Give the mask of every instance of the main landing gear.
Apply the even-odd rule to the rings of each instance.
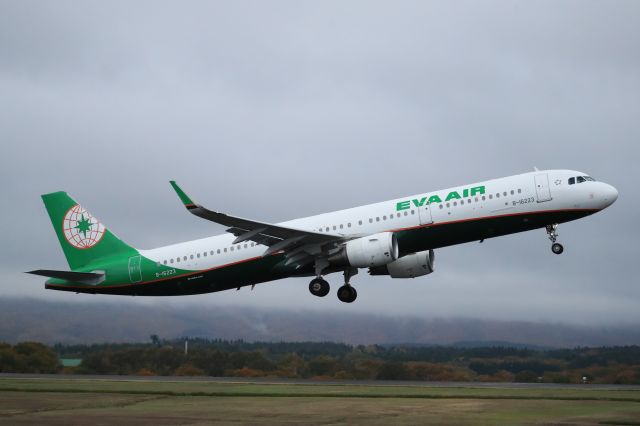
[[[344,271],[345,284],[337,290],[337,295],[339,300],[345,303],[351,303],[355,301],[357,297],[357,292],[355,288],[350,285],[350,278],[358,272],[357,268],[349,268]]]
[[[349,281],[351,277],[357,273],[357,268],[351,268],[344,271],[345,284],[338,289],[337,294],[339,300],[345,303],[351,303],[355,301],[357,297],[357,292],[355,288],[350,285]],[[309,285],[309,290],[314,296],[323,297],[329,293],[330,289],[329,283],[320,276],[318,276],[311,281]]]
[[[559,254],[563,253],[564,249],[562,244],[556,242],[558,235],[556,231],[559,224],[552,224],[546,226],[546,230],[548,237],[552,243],[551,249],[554,254]]]
[[[309,286],[309,290],[314,296],[323,297],[328,294],[330,290],[330,286],[328,282],[321,277],[317,277],[310,282]]]

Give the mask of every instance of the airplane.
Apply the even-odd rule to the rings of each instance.
[[[616,201],[619,192],[612,186],[596,180],[584,173],[568,170],[536,170],[532,172],[440,190],[274,224],[234,216],[208,209],[194,202],[174,181],[170,182],[185,208],[195,216],[228,227],[225,234],[147,250],[135,249],[117,237],[102,223],[63,191],[41,195],[71,270],[35,270],[28,273],[48,277],[46,289],[98,294],[152,296],[192,295],[234,289],[289,277],[312,277],[308,289],[314,296],[325,297],[331,290],[323,276],[342,271],[345,283],[337,289],[337,298],[348,304],[356,300],[357,292],[350,279],[361,269],[367,269],[370,275],[384,275],[394,278],[415,278],[434,272],[434,249],[543,228],[551,241],[552,253],[560,254],[565,250],[558,240],[558,224],[583,218],[606,208]]]

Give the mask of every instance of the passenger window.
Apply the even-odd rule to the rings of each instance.
[[[340,224],[339,227],[341,229],[343,229],[343,224]]]
[[[441,203],[439,206],[440,209],[443,209],[443,205]]]
[[[475,197],[475,202],[478,202],[479,201],[478,197]]]
[[[347,227],[350,228],[351,227],[351,223],[349,223],[351,222],[347,223]]]
[[[203,255],[205,257],[209,254],[206,252],[204,252]]]
[[[224,251],[224,253],[227,253],[227,249],[225,246]]]
[[[164,260],[163,263],[165,266],[167,264],[167,260]]]
[[[507,191],[503,192],[503,196],[506,197],[507,196],[507,192],[505,192]]]
[[[496,198],[499,198],[500,197],[500,193],[496,193]]]
[[[386,222],[387,216],[385,215],[383,215],[383,220],[385,220]]]
[[[172,264],[174,263],[174,259],[172,257],[170,260],[171,265]]]
[[[489,199],[493,199],[493,195],[491,194],[489,194]]]
[[[335,231],[336,230],[336,226],[334,224],[333,226],[333,230]]]
[[[457,201],[454,201],[453,204],[453,206],[457,206]]]
[[[369,218],[369,223],[373,223],[373,219],[371,218]]]
[[[187,261],[187,256],[184,256],[183,259],[185,261]]]
[[[522,192],[521,189],[516,190],[518,191],[518,195],[519,194]]]
[[[328,232],[330,231],[330,228],[328,227],[325,228],[327,233]]]
[[[411,210],[411,214],[414,215],[415,215],[415,210]]]
[[[512,189],[510,192],[511,195],[514,195],[515,193],[514,189],[513,191]]]
[[[202,257],[201,256],[199,252],[196,256],[198,258]]]
[[[482,201],[485,201],[486,200],[486,196],[483,195],[482,197]]]
[[[230,249],[230,251],[234,251],[234,246],[231,246]]]
[[[450,203],[446,203],[446,207],[449,208],[450,208]]]
[[[376,217],[376,222],[379,222],[380,220],[380,218],[378,217]]]
[[[362,224],[362,220],[359,220],[358,223],[361,227]]]
[[[221,250],[219,249],[217,249],[217,254],[220,254],[221,252]]]
[[[406,210],[404,213],[404,216],[408,216],[408,212]]]
[[[393,219],[394,218],[394,214],[390,214],[390,219]]]
[[[460,200],[460,204],[463,205],[464,205],[464,200]]]

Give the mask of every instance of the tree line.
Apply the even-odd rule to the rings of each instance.
[[[85,374],[153,375],[309,378],[324,380],[337,379],[530,382],[640,384],[640,346],[585,348],[546,350],[502,346],[480,347],[390,345],[350,345],[328,342],[254,342],[196,339],[189,339],[188,352],[184,352],[184,339],[163,340],[154,335],[150,343],[138,344],[57,345],[50,347],[37,343],[20,343],[14,346],[0,344],[0,372],[69,372]],[[60,367],[57,358],[79,358],[83,360],[78,367]]]

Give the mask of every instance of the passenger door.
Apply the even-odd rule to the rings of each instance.
[[[421,225],[429,224],[433,223],[433,219],[431,210],[432,208],[431,204],[426,203],[423,206],[418,208],[420,224]]]
[[[535,175],[535,183],[537,199],[537,203],[548,201],[552,199],[549,186],[548,173],[540,174]]]

